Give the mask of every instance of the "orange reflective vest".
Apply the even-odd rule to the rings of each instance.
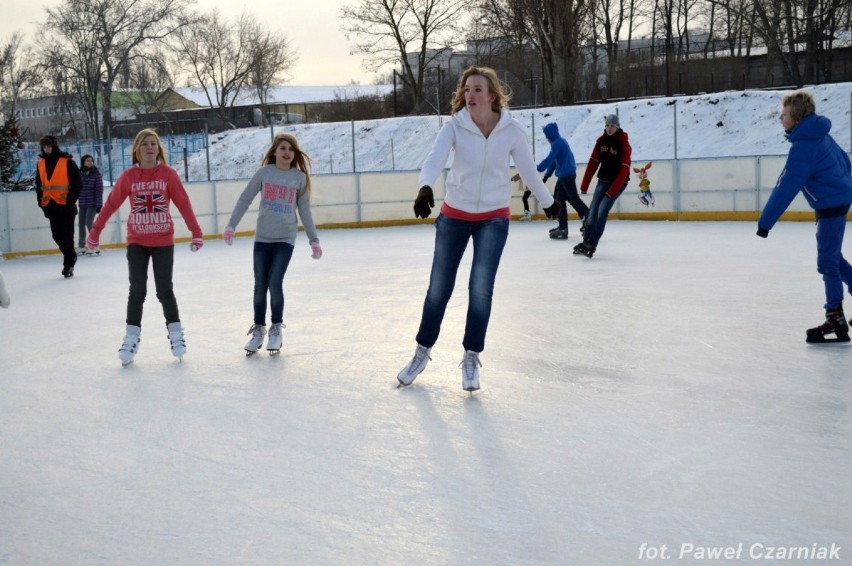
[[[37,167],[42,186],[42,195],[40,206],[47,207],[51,199],[58,204],[63,206],[67,204],[67,199],[70,188],[70,182],[68,176],[68,157],[59,157],[51,177],[47,179],[46,163],[46,159],[40,159]]]

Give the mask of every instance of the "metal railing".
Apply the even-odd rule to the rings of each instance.
[[[131,166],[133,139],[114,138],[107,140],[80,140],[76,142],[60,145],[62,150],[71,154],[77,159],[81,159],[83,155],[91,155],[104,178],[110,184],[123,171]],[[179,171],[184,172],[189,156],[205,149],[208,142],[207,136],[202,132],[175,135],[164,135],[161,139],[168,153],[167,157],[170,165]],[[27,143],[20,153],[21,163],[18,168],[18,174],[23,177],[31,175],[35,172],[41,149],[37,143]]]

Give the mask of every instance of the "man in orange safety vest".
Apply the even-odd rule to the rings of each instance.
[[[43,213],[50,223],[51,234],[63,256],[62,276],[69,278],[73,276],[77,256],[74,244],[75,219],[77,212],[76,204],[82,185],[82,180],[79,169],[70,154],[61,151],[54,136],[45,136],[40,141],[42,152],[38,161],[35,179],[37,202]]]

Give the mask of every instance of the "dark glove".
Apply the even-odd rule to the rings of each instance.
[[[416,218],[425,218],[429,217],[431,213],[431,209],[435,206],[432,189],[428,186],[421,187],[415,200],[413,208]]]
[[[769,231],[763,228],[759,227],[756,233],[759,237],[763,238],[767,238],[769,233]]]
[[[97,206],[96,208],[95,206],[96,213],[100,213],[101,211],[101,206]]]
[[[545,215],[549,219],[556,219],[561,207],[560,203],[554,199],[554,203],[550,207],[544,208]]]
[[[548,181],[549,177],[550,176],[546,175],[542,178],[542,182],[545,183]]]

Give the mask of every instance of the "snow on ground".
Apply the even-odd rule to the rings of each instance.
[[[629,135],[635,163],[663,159],[786,154],[789,148],[778,119],[783,91],[749,90],[686,96],[631,100],[602,104],[518,110],[512,112],[526,127],[537,158],[542,159],[550,148],[541,130],[547,122],[556,122],[570,144],[578,162],[587,163],[595,140],[602,132],[603,117],[610,113],[619,113],[622,127]],[[444,117],[420,116],[354,122],[355,165],[359,171],[418,170],[429,149]],[[272,140],[270,128],[248,128],[211,135],[210,167],[212,179],[251,178]],[[318,173],[352,172],[353,122],[323,124],[307,124],[276,127],[275,132],[285,130],[295,134],[303,148],[314,160],[314,171]],[[852,152],[852,82],[806,87],[815,95],[817,111],[833,121],[832,136],[848,151]],[[207,180],[207,157],[202,151],[190,159],[189,180]]]
[[[665,545],[666,564],[810,564],[818,561],[765,559],[767,547],[840,547],[838,564],[852,561],[852,434],[849,347],[806,346],[803,331],[823,318],[811,223],[780,223],[766,241],[755,236],[753,223],[610,222],[594,260],[571,255],[576,225],[568,242],[547,239],[547,222],[513,223],[498,277],[491,325],[483,357],[481,392],[462,392],[459,368],[470,257],[465,259],[432,362],[411,387],[397,389],[395,374],[410,358],[428,277],[434,228],[429,225],[321,232],[324,258],[314,262],[301,235],[286,281],[285,346],[279,358],[241,352],[251,320],[251,238],[238,239],[232,248],[213,240],[195,255],[183,244],[176,250],[175,285],[190,350],[181,364],[170,356],[161,310],[151,290],[145,313],[141,347],[135,363],[122,370],[115,353],[122,339],[127,277],[123,250],[107,250],[99,258],[80,258],[74,279],[61,279],[59,256],[34,256],[1,263],[13,301],[0,320],[0,565],[58,564],[563,565],[604,566],[638,564]],[[738,561],[702,561],[688,546],[741,548]]]

